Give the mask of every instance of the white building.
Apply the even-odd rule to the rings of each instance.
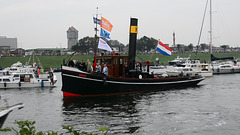
[[[73,48],[71,47],[77,44],[78,42],[78,31],[72,26],[71,28],[70,26],[67,32],[68,45],[68,49],[69,49]]]

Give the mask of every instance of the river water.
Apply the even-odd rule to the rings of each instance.
[[[99,133],[97,127],[109,127],[108,134],[115,134],[158,135],[236,135],[240,134],[240,78],[240,74],[215,75],[201,82],[198,87],[146,93],[100,97],[84,98],[70,98],[64,99],[61,90],[61,73],[56,73],[58,79],[57,86],[53,88],[15,89],[0,90],[0,95],[8,100],[9,105],[21,102],[25,104],[24,108],[20,110],[14,110],[8,117],[3,127],[11,127],[18,128],[14,121],[17,120],[27,120],[36,121],[35,127],[37,131],[46,131],[53,130],[63,134],[66,130],[62,130],[62,125],[72,125],[77,130],[89,132]]]

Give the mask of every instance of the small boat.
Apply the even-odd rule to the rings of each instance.
[[[200,75],[195,71],[193,71],[193,69],[189,67],[173,67],[173,70],[166,70],[167,75],[170,76],[193,76]]]
[[[227,74],[236,73],[240,73],[240,66],[238,65],[234,65],[232,61],[227,61],[229,62],[224,62],[216,64],[214,63],[212,68],[213,72],[213,74]]]
[[[1,129],[6,119],[10,112],[11,112],[15,109],[17,108],[20,109],[24,107],[24,104],[23,103],[19,103],[14,105],[8,106],[9,105],[2,107],[0,107],[0,127]]]
[[[240,73],[240,66],[238,62],[233,59],[235,58],[231,57],[217,58],[211,54],[212,67],[213,73],[214,74],[225,74],[236,73]],[[224,61],[220,62],[220,60],[230,60],[228,61]],[[232,60],[234,61],[231,61]]]
[[[169,65],[172,66],[176,66],[181,67],[183,63],[184,64],[187,60],[190,60],[190,56],[186,58],[181,58],[178,56],[176,56],[178,57],[173,60],[168,62]]]
[[[9,67],[7,67],[0,71],[0,75],[8,75],[12,73],[16,73],[29,72],[35,72],[36,69],[37,68],[29,65],[24,65],[20,62],[19,61],[13,64]]]
[[[9,75],[0,76],[0,88],[5,88],[3,89],[10,88],[25,88],[42,87],[53,87],[57,80],[56,76],[51,72],[50,72],[47,74],[35,74],[32,72],[22,72],[18,73],[13,73]]]
[[[109,95],[124,94],[144,92],[166,90],[174,88],[184,88],[188,87],[195,86],[205,78],[200,75],[184,76],[178,76],[168,77],[160,76],[150,73],[149,72],[149,66],[146,62],[147,68],[147,72],[139,70],[135,64],[136,52],[137,18],[131,18],[129,50],[128,56],[115,55],[105,56],[95,56],[95,61],[100,64],[103,70],[103,65],[107,66],[108,72],[108,76],[101,74],[99,75],[95,72],[85,72],[73,67],[69,67],[63,62],[61,75],[62,77],[62,89],[64,97],[73,96],[100,96]]]
[[[183,67],[188,67],[192,69],[192,70],[205,77],[209,77],[213,76],[213,71],[212,71],[210,63],[205,63],[205,62],[203,63],[196,59],[197,60],[189,60],[182,64]]]

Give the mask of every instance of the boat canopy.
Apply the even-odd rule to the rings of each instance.
[[[211,61],[220,60],[225,60],[230,59],[231,60],[232,59],[233,61],[234,57],[230,57],[218,58],[214,56],[213,55],[212,53],[211,56]]]

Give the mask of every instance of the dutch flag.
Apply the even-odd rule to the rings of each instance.
[[[164,55],[170,56],[172,52],[172,51],[168,46],[164,44],[160,41],[159,40],[159,44],[157,46],[156,50]]]

